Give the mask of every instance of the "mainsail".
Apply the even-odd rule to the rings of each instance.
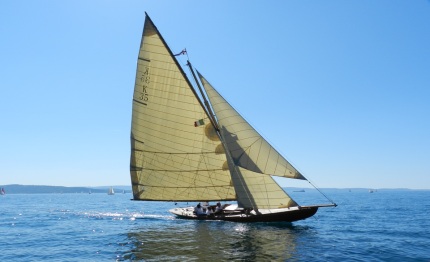
[[[226,156],[220,141],[209,120],[205,110],[180,66],[150,18],[146,16],[139,54],[134,90],[131,135],[131,153],[130,170],[134,200],[188,201],[231,200],[235,199],[235,192],[226,162]]]

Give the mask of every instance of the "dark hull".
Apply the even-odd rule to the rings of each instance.
[[[216,220],[236,222],[291,222],[305,219],[310,217],[314,215],[318,210],[318,206],[304,207],[298,210],[290,210],[282,212],[264,214],[250,215],[243,213],[234,212],[211,216],[191,216],[186,214],[182,215],[177,213],[174,213],[177,217],[182,219],[203,220]]]

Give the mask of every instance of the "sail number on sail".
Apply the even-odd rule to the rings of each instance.
[[[147,102],[148,100],[148,96],[147,89],[150,82],[149,69],[149,67],[145,66],[142,71],[142,73],[140,79],[140,80],[142,84],[142,91],[140,94],[139,99],[144,101]]]

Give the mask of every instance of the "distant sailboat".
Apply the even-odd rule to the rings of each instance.
[[[277,221],[294,221],[304,219],[314,215],[320,207],[337,206],[334,202],[322,205],[300,206],[276,183],[272,176],[304,180],[307,179],[282,156],[227,102],[198,71],[197,76],[189,61],[188,65],[195,81],[196,89],[191,83],[151,19],[146,15],[145,23],[139,53],[133,98],[130,172],[134,200],[187,202],[226,201],[237,201],[237,204],[225,204],[223,211],[213,215],[197,216],[193,207],[175,208],[168,211],[180,218],[191,219],[211,219],[241,222]],[[201,87],[202,83],[205,93]]]
[[[1,188],[0,193],[0,195],[5,195],[6,193],[4,188]]]
[[[114,195],[115,193],[113,187],[110,187],[108,191],[108,195]]]

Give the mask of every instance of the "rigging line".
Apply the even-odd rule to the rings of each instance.
[[[314,188],[330,202],[331,202],[336,208],[337,204],[325,194],[312,182],[311,182],[309,178],[305,177],[301,171],[296,167],[293,166],[292,162],[291,162],[287,160],[287,161],[291,166],[292,167],[298,171],[305,179],[303,180],[305,180]]]
[[[310,185],[311,185],[321,194],[328,200],[329,200],[336,208],[337,204],[325,194],[317,187],[308,179],[307,180]]]

